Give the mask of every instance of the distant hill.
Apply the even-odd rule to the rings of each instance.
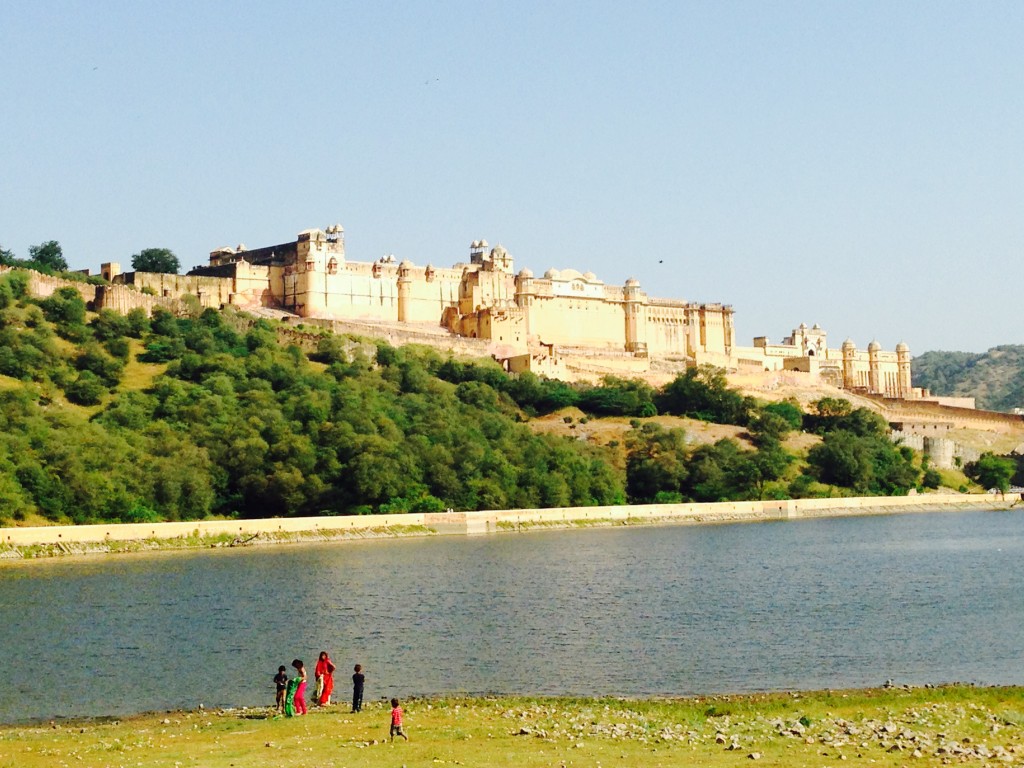
[[[958,352],[931,351],[914,358],[912,362],[913,385],[927,388],[934,394],[960,396],[975,396],[979,408],[1007,412],[1016,407],[1024,407],[1024,345],[1005,345],[995,347],[982,354]]]

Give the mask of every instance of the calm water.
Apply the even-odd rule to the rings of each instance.
[[[339,667],[337,687],[345,700],[353,663],[362,662],[367,675],[366,698],[459,692],[647,695],[814,688],[957,681],[1024,684],[1024,516],[1012,511],[839,519],[720,526],[617,529],[346,543],[0,564],[0,656],[7,695],[0,696],[0,722],[184,707],[271,704],[275,669],[298,655],[311,667],[320,649],[328,650]]]

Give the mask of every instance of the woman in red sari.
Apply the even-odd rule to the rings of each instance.
[[[322,651],[319,656],[315,669],[316,693],[317,691],[316,701],[321,706],[329,705],[332,692],[333,692],[333,674],[336,668],[326,651]]]

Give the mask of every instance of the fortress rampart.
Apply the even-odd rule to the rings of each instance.
[[[714,365],[733,372],[787,372],[855,392],[911,401],[926,394],[912,386],[910,349],[901,342],[894,351],[883,351],[875,340],[861,350],[848,338],[839,348],[829,347],[824,329],[802,324],[778,345],[761,336],[749,347],[736,346],[733,308],[728,304],[650,297],[633,277],[620,286],[607,285],[591,272],[551,268],[538,277],[528,268],[515,271],[510,253],[481,239],[470,243],[469,259],[444,269],[387,256],[372,262],[349,261],[341,225],[301,231],[294,241],[254,249],[222,247],[210,252],[209,264],[179,275],[121,271],[116,263],[102,264],[103,274],[114,286],[99,288],[75,283],[92,308],[110,308],[123,313],[139,306],[149,313],[157,306],[175,307],[184,296],[193,296],[204,307],[234,306],[244,310],[268,309],[340,330],[353,323],[353,331],[397,343],[425,343],[439,348],[493,356],[513,372],[529,371],[570,379],[596,379],[604,375],[657,376],[659,367]],[[55,289],[48,278],[33,290],[41,295]]]
[[[1011,435],[1019,434],[1024,427],[1024,416],[999,412],[956,407],[928,401],[910,400],[883,397],[875,395],[870,398],[879,403],[890,421],[909,421],[948,423],[952,428],[967,429],[977,429]]]
[[[512,256],[500,245],[492,248],[484,239],[471,242],[468,260],[444,269],[387,256],[369,263],[348,260],[341,225],[301,231],[294,241],[254,249],[222,247],[210,253],[209,266],[197,267],[185,276],[162,276],[130,273],[113,277],[114,281],[148,288],[166,298],[192,293],[205,306],[269,307],[309,320],[380,324],[375,336],[398,340],[421,331],[394,329],[393,324],[439,328],[458,338],[487,341],[486,350],[513,371],[528,370],[591,379],[601,370],[639,376],[651,372],[653,360],[675,361],[691,365],[709,364],[733,370],[797,371],[847,389],[909,399],[922,394],[911,386],[909,349],[901,343],[894,352],[882,351],[876,341],[858,350],[850,339],[837,349],[828,347],[823,329],[801,325],[791,336],[774,345],[762,336],[750,347],[736,346],[732,306],[721,303],[701,303],[649,296],[632,277],[620,286],[607,285],[591,272],[551,268],[538,277],[529,269],[514,270]],[[440,344],[439,336],[431,336],[427,343]]]

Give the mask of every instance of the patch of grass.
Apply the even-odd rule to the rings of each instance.
[[[130,354],[125,366],[119,387],[120,391],[142,391],[150,388],[155,378],[166,371],[166,363],[153,363],[141,362],[137,360],[137,355],[144,351],[144,347],[141,341],[136,339],[129,339]]]
[[[111,720],[0,728],[0,764],[31,768],[67,764],[90,768],[118,764],[172,768],[176,765],[233,768],[320,766],[356,768],[440,765],[545,767],[550,766],[742,766],[757,761],[764,765],[815,768],[840,762],[868,767],[1018,764],[1024,742],[1021,725],[1024,688],[949,688],[765,694],[646,700],[526,697],[444,697],[403,702],[410,742],[388,742],[388,706],[382,702],[369,702],[361,713],[349,714],[344,706],[314,711],[304,718],[276,719],[269,708],[165,713]]]

